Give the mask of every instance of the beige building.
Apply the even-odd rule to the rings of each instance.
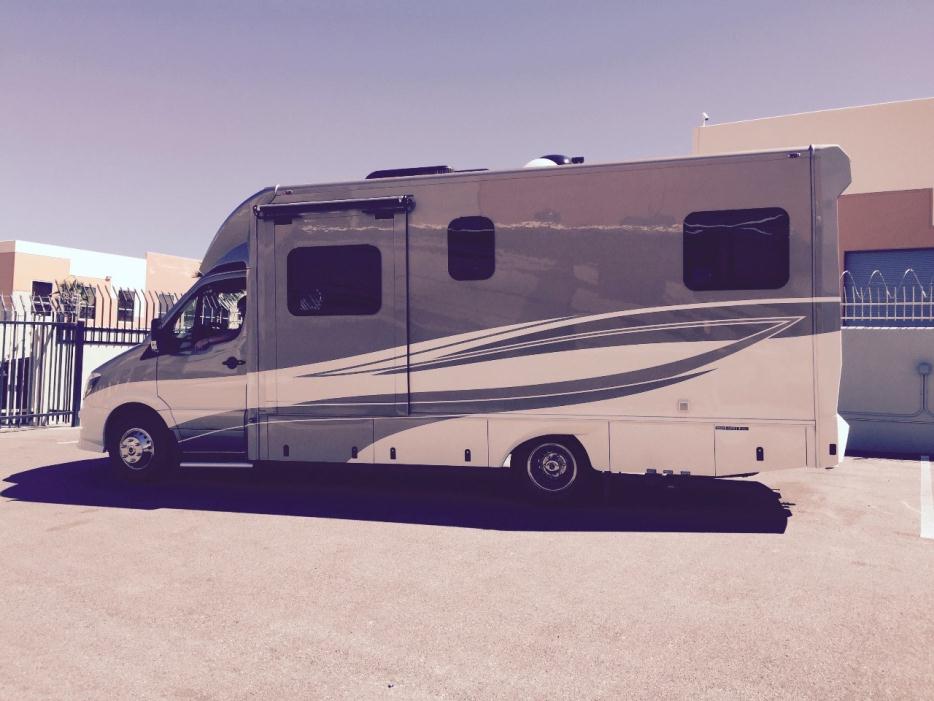
[[[851,158],[852,183],[845,194],[924,189],[934,188],[934,98],[921,99],[828,110],[698,127],[694,130],[693,153],[699,155],[826,143],[840,144]]]
[[[175,293],[183,293],[190,288],[200,267],[200,260],[153,252],[147,252],[145,259],[146,266],[145,289],[155,291]]]
[[[879,270],[890,284],[898,284],[903,271],[910,267],[915,271],[921,284],[928,285],[934,278],[934,98],[919,99],[758,119],[694,128],[693,153],[700,155],[826,143],[841,144],[851,159],[852,183],[839,202],[841,268],[852,271],[861,286],[872,271]]]
[[[199,260],[157,253],[147,253],[145,258],[132,257],[20,240],[0,241],[0,295],[7,297],[20,293],[48,296],[56,285],[66,282],[92,286],[99,289],[148,291],[172,293],[182,293],[190,287],[200,264]]]

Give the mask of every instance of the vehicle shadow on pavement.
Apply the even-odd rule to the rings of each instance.
[[[317,465],[260,466],[251,470],[183,469],[170,479],[148,484],[129,484],[111,476],[103,459],[63,463],[31,469],[5,478],[9,485],[0,496],[19,501],[152,510],[161,508],[346,519],[516,531],[621,531],[784,533],[792,504],[782,501],[780,493],[756,481],[647,477],[627,475],[599,475],[586,498],[575,504],[545,505],[531,504],[514,494],[507,470],[405,466]]]

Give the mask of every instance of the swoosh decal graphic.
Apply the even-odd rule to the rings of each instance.
[[[660,325],[684,324],[686,328],[708,328],[717,323],[770,319],[808,318],[823,307],[833,307],[823,314],[839,315],[839,298],[813,297],[721,301],[625,310],[595,314],[565,316],[471,333],[460,336],[413,342],[409,356],[409,371],[419,369],[423,364],[432,363],[467,354],[517,344],[552,340],[560,336],[570,339],[584,333],[617,332],[627,328],[637,328]],[[380,373],[394,374],[406,370],[395,365],[406,356],[402,348],[386,349],[380,357],[365,360],[360,356],[346,358],[343,365],[327,360],[328,367],[316,370],[312,366],[296,377],[307,378]],[[814,332],[811,328],[800,325],[782,333],[786,335],[801,335]],[[701,340],[692,335],[675,340]]]
[[[473,363],[573,350],[593,349],[619,346],[677,342],[686,343],[701,341],[733,341],[747,337],[751,326],[774,328],[776,324],[799,321],[801,317],[791,319],[786,317],[777,319],[752,319],[698,324],[690,323],[664,325],[585,333],[558,337],[542,341],[519,343],[483,351],[462,352],[440,359],[410,365],[411,371],[445,368]],[[376,373],[382,375],[405,372],[405,367]]]
[[[532,328],[537,328],[553,323],[565,321],[574,317],[565,316],[512,326],[495,331],[487,330],[473,334],[469,337],[435,346],[410,352],[409,356],[410,360],[417,356],[435,353],[446,348],[452,348],[475,342],[506,335]],[[392,367],[387,369],[380,367],[405,358],[405,353],[397,353],[390,356],[335,369],[302,375],[298,377],[323,377],[365,374],[382,371],[387,372],[405,371]]]
[[[714,368],[699,370],[705,366],[738,352],[765,339],[781,333],[801,319],[780,320],[769,327],[722,347],[681,360],[641,369],[611,375],[525,386],[412,393],[410,399],[413,414],[452,414],[489,413],[538,409],[592,402],[636,394],[683,381],[711,372]],[[302,402],[302,406],[321,408],[340,407],[344,415],[349,411],[359,411],[362,416],[378,407],[394,405],[397,400],[395,395],[363,395],[352,397]]]

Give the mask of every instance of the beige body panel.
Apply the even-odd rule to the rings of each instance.
[[[302,419],[274,419],[264,423],[266,450],[261,457],[266,460],[365,463],[374,463],[373,434],[373,419],[358,419],[352,418],[334,419],[306,418]]]
[[[403,418],[375,418],[375,463],[429,464],[484,467],[489,466],[488,449],[488,419],[470,417],[427,422],[423,419]]]

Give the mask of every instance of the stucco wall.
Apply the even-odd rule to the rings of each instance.
[[[26,253],[16,251],[15,256],[15,264],[12,282],[14,291],[31,292],[33,282],[36,281],[53,283],[59,280],[63,280],[69,276],[71,267],[69,259]]]
[[[9,251],[0,252],[0,293],[4,296],[10,296],[15,292],[31,292],[33,281],[48,282],[53,282],[64,279],[69,276],[70,266],[68,259],[25,253]]]
[[[843,370],[838,412],[850,423],[848,451],[934,455],[934,375],[923,376],[918,370],[922,362],[934,366],[934,328],[900,329],[843,329]]]
[[[13,279],[15,254],[11,251],[0,251],[0,295],[7,297],[11,295],[13,291]]]
[[[847,108],[697,127],[694,131],[693,153],[701,155],[819,144],[839,144],[850,156],[852,167],[852,182],[846,194],[927,188],[934,185],[934,98],[923,99]]]
[[[173,292],[182,293],[188,290],[194,282],[196,273],[201,265],[199,260],[151,252],[146,253],[146,289],[162,292]]]
[[[63,259],[70,262],[70,268],[67,274],[83,279],[102,280],[110,276],[112,286],[139,289],[144,286],[146,278],[146,262],[140,258],[34,242],[18,240],[14,242],[17,256],[17,269],[20,265],[19,259],[26,255],[33,255]],[[40,279],[50,280],[47,276]]]

